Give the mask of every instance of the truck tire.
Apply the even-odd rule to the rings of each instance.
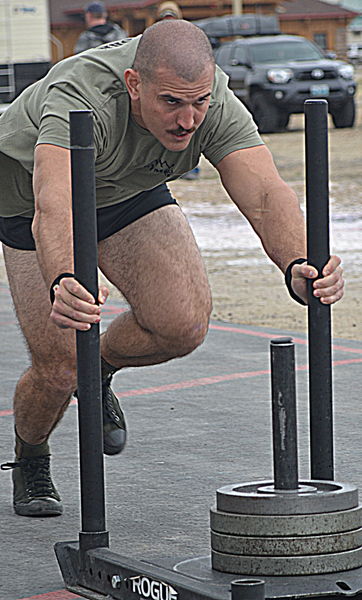
[[[280,131],[283,127],[283,123],[281,123],[281,115],[276,107],[268,102],[261,92],[255,92],[251,98],[251,111],[260,133],[271,133]]]
[[[336,128],[342,128],[353,127],[355,120],[355,114],[356,114],[354,98],[349,98],[347,102],[341,107],[336,110],[331,110],[331,114],[333,123]]]
[[[287,128],[290,118],[290,114],[286,112],[279,112],[278,125],[280,130],[284,130]]]

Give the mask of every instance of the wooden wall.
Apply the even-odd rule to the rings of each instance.
[[[287,19],[281,18],[280,23],[281,31],[284,33],[303,36],[315,42],[319,35],[325,36],[326,41],[326,45],[325,49],[336,52],[338,56],[344,57],[346,53],[347,43],[347,27],[350,20],[348,19],[302,19]]]

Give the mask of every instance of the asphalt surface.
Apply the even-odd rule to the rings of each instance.
[[[117,393],[127,417],[129,436],[127,447],[121,456],[105,457],[107,520],[111,551],[151,561],[168,560],[175,563],[187,558],[206,556],[210,553],[209,510],[215,503],[215,490],[225,485],[272,478],[271,409],[269,340],[291,334],[296,347],[299,454],[300,477],[309,479],[307,344],[304,337],[289,331],[273,330],[213,321],[205,343],[190,356],[157,366],[125,370],[115,376],[113,389]],[[79,597],[65,590],[54,552],[54,544],[60,541],[77,540],[80,527],[77,409],[74,401],[51,439],[53,477],[63,499],[64,515],[56,518],[32,519],[15,515],[12,508],[10,472],[1,471],[0,501],[1,555],[0,600],[69,600]],[[360,403],[362,383],[362,342],[333,339],[333,363],[335,430],[335,480],[362,486]],[[1,387],[0,434],[0,463],[13,461],[13,431],[12,398],[17,379],[29,363],[27,352],[15,319],[7,285],[0,284]],[[103,327],[124,308],[120,303],[112,302],[104,308]]]

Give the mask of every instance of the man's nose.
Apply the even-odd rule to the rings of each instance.
[[[193,105],[186,105],[182,107],[178,110],[177,121],[177,125],[182,128],[186,130],[192,129],[195,124],[195,113]]]

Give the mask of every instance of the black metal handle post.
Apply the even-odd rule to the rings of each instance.
[[[81,497],[82,531],[80,535],[80,548],[86,550],[92,547],[108,546],[108,535],[105,529],[105,512],[103,446],[101,396],[101,383],[99,325],[94,323],[89,330],[76,333],[77,347],[77,384],[81,481]],[[75,276],[92,294],[97,302],[98,296],[97,267],[97,245],[94,154],[93,137],[93,111],[71,111],[70,116],[70,128],[72,183],[73,225]]]
[[[309,387],[310,409],[310,455],[312,479],[321,479],[334,480],[332,376],[331,355],[331,310],[329,305],[324,305],[313,294],[312,282],[308,282]],[[329,243],[329,180],[328,157],[328,104],[326,100],[307,100],[304,107],[305,113],[306,194],[307,214],[307,251],[308,263],[316,267],[320,275],[330,256]]]
[[[295,359],[294,344],[291,338],[281,338],[270,341],[271,364],[272,406],[273,442],[274,486],[276,490],[298,490],[298,460],[297,437],[296,399],[295,378]]]
[[[263,580],[255,579],[243,579],[231,582],[231,600],[265,600],[265,583]]]

